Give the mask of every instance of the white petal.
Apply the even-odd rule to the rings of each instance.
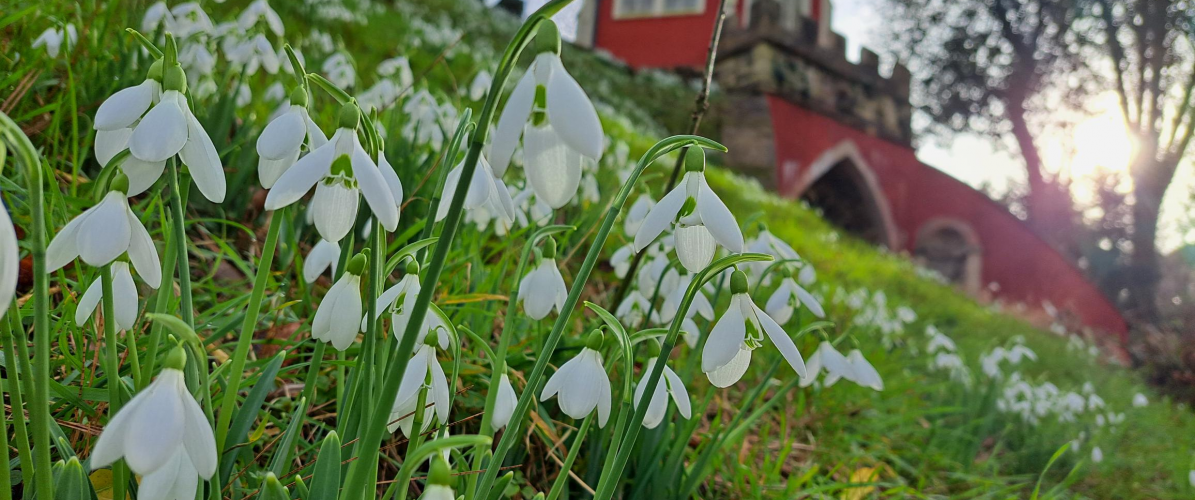
[[[125,435],[125,461],[134,472],[144,475],[153,471],[163,465],[182,444],[186,417],[177,385],[182,384],[182,371],[165,368],[149,389],[150,393],[131,418],[130,429]]]
[[[258,173],[259,181],[263,188],[267,189],[271,189],[277,181],[299,158],[300,151],[296,149],[291,156],[274,160],[263,157],[259,157],[258,166]]]
[[[704,225],[685,226],[681,225],[674,230],[676,255],[684,267],[691,273],[696,273],[701,271],[712,262],[717,247],[714,238]]]
[[[384,153],[380,153],[378,168],[388,187],[397,207],[401,210],[404,199],[404,194],[403,187],[395,169],[386,158]]]
[[[712,235],[716,241],[732,253],[741,253],[743,249],[743,235],[733,215],[726,206],[710,188],[703,175],[701,175],[700,192],[697,199],[697,209],[703,223]]]
[[[562,364],[559,368],[549,379],[546,383],[541,393],[540,400],[547,400],[558,394],[566,385],[573,374],[572,372],[580,366],[579,355]]]
[[[174,500],[173,494],[180,475],[180,462],[186,454],[182,452],[175,452],[167,463],[156,470],[142,477],[137,493],[139,500]]]
[[[714,326],[709,335],[702,354],[702,371],[707,373],[711,372],[728,363],[738,355],[739,348],[743,344],[746,334],[746,320],[738,303],[743,299],[737,295],[732,297],[730,305],[727,310]]]
[[[334,348],[340,351],[347,349],[356,338],[359,324],[361,323],[363,314],[363,306],[360,289],[360,277],[354,277],[349,273],[345,273],[340,280],[347,283],[340,288],[335,305],[331,312],[329,338]]]
[[[333,271],[336,262],[340,255],[340,249],[337,243],[321,239],[312,249],[304,262],[303,274],[304,280],[308,283],[313,283],[328,267],[333,267]]]
[[[126,212],[131,232],[129,246],[127,251],[130,261],[141,277],[151,288],[157,289],[161,283],[161,264],[152,239],[147,230],[131,210]]]
[[[680,378],[671,368],[666,365],[663,374],[668,384],[668,390],[677,406],[680,415],[686,419],[691,418],[691,402],[688,394],[683,382]]]
[[[564,142],[550,122],[537,127],[529,122],[524,131],[523,140],[524,168],[527,178],[537,197],[554,209],[561,208],[575,196],[582,176],[581,163],[581,156]]]
[[[491,424],[494,431],[504,428],[509,422],[517,404],[518,397],[506,374],[503,374],[500,378],[497,386],[498,394],[496,398],[491,420]]]
[[[574,150],[585,156],[595,160],[600,160],[602,153],[605,136],[595,108],[584,91],[563,66],[558,56],[550,59],[553,66],[546,96],[549,120],[555,127],[561,138]]]
[[[319,148],[326,144],[329,140],[327,137],[319,127],[304,110],[303,113],[306,123],[306,127],[310,149],[314,150]]]
[[[133,128],[122,128],[109,131],[101,130],[96,133],[95,142],[95,153],[97,161],[100,165],[107,165],[110,160],[127,147],[133,132]]]
[[[206,199],[214,203],[222,203],[226,194],[226,180],[218,152],[209,136],[200,123],[189,110],[184,109],[187,120],[187,127],[188,139],[179,153],[181,161],[187,165],[196,186]],[[185,101],[180,99],[180,106],[185,106]]]
[[[398,207],[383,176],[366,152],[358,146],[354,151],[352,157],[352,167],[361,193],[364,197],[374,215],[386,230],[391,232],[396,229],[399,219]]]
[[[532,66],[523,76],[512,92],[500,116],[494,133],[489,155],[495,175],[501,177],[506,170],[513,154],[518,145],[519,139],[528,120],[533,106],[536,85]]]
[[[164,171],[166,163],[165,161],[153,162],[149,162],[141,160],[134,156],[128,155],[120,164],[120,169],[128,177],[129,183],[127,194],[128,197],[136,196],[143,193],[153,186],[155,182],[159,179]]]
[[[817,318],[825,318],[825,312],[819,301],[811,294],[801,286],[794,284],[793,286],[794,292],[801,303],[813,313]]]
[[[152,103],[154,92],[152,81],[146,80],[140,84],[120,90],[104,101],[96,111],[94,126],[96,131],[112,131],[129,127],[146,113]]]
[[[415,355],[410,359],[399,386],[399,390],[396,396],[396,402],[417,396],[419,389],[423,387],[424,381],[428,372],[428,356],[432,356],[430,346],[425,345],[419,348]]]
[[[311,204],[314,216],[314,223],[319,233],[325,240],[339,242],[353,227],[357,216],[359,201],[359,193],[357,189],[346,188],[339,181],[329,185],[321,182],[317,185]]]
[[[79,256],[78,243],[78,235],[82,226],[99,207],[98,205],[85,211],[73,219],[57,233],[48,246],[46,252],[46,271],[51,273],[61,268]]]
[[[77,326],[83,326],[87,321],[96,309],[102,297],[102,284],[100,278],[97,277],[88,287],[80,299],[76,307],[75,320]]]
[[[720,388],[726,388],[740,380],[750,366],[751,350],[742,345],[731,361],[713,371],[706,372],[707,377],[713,386]]]
[[[780,286],[774,291],[765,304],[765,309],[768,315],[774,318],[777,323],[782,325],[787,323],[791,318],[794,311],[790,301],[792,295],[791,278],[787,278],[782,281]]]
[[[635,236],[634,242],[635,252],[640,252],[650,244],[666,229],[671,227],[685,203],[687,196],[682,184],[671,191],[655,205],[651,208]]]
[[[138,298],[136,286],[129,271],[128,264],[121,262],[116,262],[111,267],[113,275],[113,296],[115,319],[118,329],[127,331],[132,330],[136,323],[138,310]]]
[[[91,452],[90,459],[90,466],[92,470],[104,467],[113,463],[125,454],[125,445],[128,435],[132,432],[138,432],[131,425],[134,415],[139,413],[141,404],[149,399],[155,384],[151,384],[150,388],[139,393],[123,406],[119,412],[105,425]]]
[[[85,224],[79,227],[77,242],[80,256],[87,264],[97,267],[106,265],[127,251],[130,245],[131,227],[126,214],[128,210],[124,195],[118,192],[110,192],[88,217]]]
[[[314,185],[328,174],[336,151],[335,141],[330,141],[299,160],[282,174],[267,195],[264,207],[267,210],[275,210],[293,203],[306,194]]]
[[[292,108],[292,111],[284,113],[269,123],[263,130],[256,144],[256,150],[261,157],[269,159],[279,159],[287,157],[298,151],[307,135],[307,125],[303,115],[296,110],[300,108]]]
[[[459,164],[451,170],[450,170],[446,177],[435,217],[436,222],[443,220],[446,216],[455,193],[456,188],[463,170],[463,165]]]
[[[142,160],[153,162],[164,161],[180,152],[188,140],[188,125],[186,115],[179,105],[179,94],[174,91],[168,91],[163,96],[161,101],[149,111],[135,128],[129,142],[131,154]]]
[[[856,377],[856,382],[863,386],[872,388],[877,391],[883,391],[883,382],[880,376],[873,366],[866,360],[858,349],[854,349],[848,354],[847,359]]]
[[[790,364],[800,377],[806,377],[806,368],[802,357],[794,343],[785,331],[769,316],[763,311],[753,304],[751,305],[764,331],[786,360]]]
[[[430,400],[434,402],[434,408],[437,416],[441,424],[447,423],[450,409],[448,405],[450,397],[450,392],[449,385],[442,367],[434,354],[429,354],[428,362],[430,370],[431,388],[429,395]]]
[[[186,420],[182,440],[191,465],[199,476],[206,480],[211,478],[216,470],[218,458],[215,439],[210,424],[198,403],[186,389],[185,384],[180,380],[180,391],[179,395]]]

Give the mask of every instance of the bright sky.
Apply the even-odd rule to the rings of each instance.
[[[1101,95],[1095,107],[1097,114],[1081,124],[1067,136],[1038,140],[1047,170],[1069,172],[1076,198],[1081,201],[1091,199],[1091,189],[1081,181],[1100,167],[1121,170],[1126,169],[1133,145],[1124,132],[1124,124],[1114,94]],[[947,146],[927,139],[919,142],[917,154],[922,161],[951,175],[974,187],[987,184],[998,194],[1007,191],[1010,185],[1025,183],[1025,173],[1017,152],[1000,148],[989,138],[972,134],[957,135]],[[857,60],[860,46],[881,47],[884,41],[875,39],[882,20],[874,7],[879,0],[833,0],[832,23],[833,30],[846,37],[848,59]],[[1187,196],[1195,187],[1195,174],[1188,160],[1179,170],[1164,202],[1159,244],[1163,251],[1173,250],[1187,241],[1195,241],[1195,234],[1181,235],[1179,224],[1187,205]],[[575,36],[577,15],[582,0],[577,0],[554,18],[560,26],[563,37],[571,40]],[[527,0],[528,13],[541,5],[547,0]]]

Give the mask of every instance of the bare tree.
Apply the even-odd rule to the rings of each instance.
[[[890,16],[889,35],[897,40],[898,57],[908,60],[920,84],[916,94],[919,106],[932,120],[931,130],[951,136],[958,132],[976,132],[996,138],[998,143],[1015,143],[1025,166],[1029,189],[1026,206],[1029,222],[1041,235],[1074,254],[1071,228],[1075,218],[1068,187],[1045,173],[1037,139],[1046,130],[1068,128],[1076,114],[1057,113],[1060,107],[1080,109],[1089,90],[1096,88],[1083,63],[1083,42],[1073,30],[1082,13],[1073,0],[889,0],[897,15]]]
[[[1097,0],[1092,13],[1099,21],[1103,45],[1111,67],[1122,113],[1135,140],[1137,149],[1129,167],[1133,182],[1132,241],[1128,307],[1137,320],[1153,322],[1159,319],[1156,292],[1160,277],[1156,239],[1162,199],[1189,147],[1195,130],[1195,103],[1191,97],[1195,84],[1195,4],[1188,0]]]

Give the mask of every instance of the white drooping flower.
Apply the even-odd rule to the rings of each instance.
[[[214,435],[206,417],[198,403],[186,387],[182,370],[186,357],[181,348],[176,347],[169,355],[157,379],[122,407],[104,428],[91,453],[90,462],[92,470],[107,466],[123,457],[132,471],[143,476],[141,489],[151,488],[151,492],[162,494],[153,498],[190,498],[169,496],[168,491],[179,492],[189,485],[191,494],[195,492],[196,477],[210,479],[215,472],[218,460]],[[143,491],[142,497],[152,498]]]
[[[685,157],[686,172],[680,183],[651,209],[636,234],[634,243],[637,251],[641,251],[651,243],[666,229],[674,226],[676,255],[684,267],[694,274],[704,269],[712,260],[719,244],[732,253],[741,253],[744,248],[743,236],[735,217],[709,186],[704,176],[705,156],[701,147],[691,147]]]
[[[452,487],[453,480],[451,468],[449,467],[450,448],[445,448],[442,454],[432,458],[428,476],[428,485],[424,492],[420,497],[420,500],[456,500],[457,497]],[[447,437],[447,428],[444,428],[445,437]],[[442,439],[438,435],[436,439]]]
[[[315,282],[324,271],[329,269],[335,274],[337,262],[340,256],[340,246],[336,243],[321,239],[311,250],[304,261],[303,273],[304,279],[309,284]]]
[[[657,384],[650,401],[642,423],[645,428],[651,429],[656,427],[663,421],[667,408],[667,402],[670,397],[674,401],[681,416],[686,419],[691,418],[691,403],[686,389],[681,378],[665,363],[662,375]],[[657,359],[653,357],[644,365],[643,378],[636,388],[634,396],[634,407],[638,407],[643,397],[646,387],[647,379],[655,365]]]
[[[408,58],[404,56],[399,56],[385,60],[378,64],[376,72],[381,76],[390,77],[394,79],[400,89],[405,89],[413,85],[414,81],[413,73],[411,70]]]
[[[609,263],[613,267],[616,277],[621,279],[626,277],[630,267],[631,261],[635,253],[633,244],[628,244],[621,247],[614,252],[611,257]]]
[[[244,74],[253,75],[257,73],[258,69],[263,68],[270,74],[277,74],[282,65],[278,53],[268,39],[263,34],[258,34],[250,38],[238,39],[234,37],[226,38],[222,46],[229,61],[234,64],[243,68]]]
[[[430,406],[426,408],[422,418],[423,428],[419,432],[429,427],[434,413],[442,425],[447,422],[449,414],[450,389],[444,371],[436,357],[435,348],[429,344],[422,344],[408,363],[399,386],[398,392],[390,413],[388,429],[391,433],[400,428],[406,437],[412,437],[413,415],[418,408],[418,396],[421,388],[428,386],[425,404]]]
[[[509,422],[514,412],[517,403],[518,397],[511,383],[507,374],[503,373],[500,377],[497,387],[498,393],[496,397],[495,404],[491,418],[491,427],[494,432],[505,427]]]
[[[649,194],[645,193],[638,197],[628,210],[624,220],[624,230],[626,235],[630,237],[634,237],[643,223],[649,212],[656,203]]]
[[[478,161],[466,193],[463,208],[471,211],[483,209],[509,223],[514,220],[516,210],[511,196],[507,187],[500,177],[496,176],[484,156],[479,156]],[[442,220],[446,217],[461,177],[463,173],[464,160],[447,174],[436,215],[436,222]]]
[[[575,195],[582,176],[582,161],[598,162],[603,152],[604,133],[595,108],[582,89],[564,67],[559,56],[559,39],[554,23],[545,21],[536,37],[537,41],[548,41],[513,91],[499,119],[492,144],[493,170],[500,176],[505,172],[521,136],[523,140],[523,165],[528,181],[539,197],[554,208],[561,208]],[[554,39],[556,43],[554,48],[549,41]]]
[[[1132,403],[1134,407],[1143,407],[1148,406],[1149,402],[1147,397],[1141,393],[1136,393],[1133,398]]]
[[[141,27],[141,32],[147,34],[153,34],[161,25],[167,31],[173,31],[175,21],[169,7],[164,1],[159,1],[147,8],[143,17]]]
[[[95,153],[97,161],[102,165],[107,165],[115,156],[128,147],[134,128],[152,106],[160,100],[162,91],[160,63],[150,69],[150,75],[141,84],[123,89],[115,93],[102,103],[96,112],[93,127],[97,132],[95,138]],[[134,196],[146,191],[160,176],[165,167],[165,162],[146,162],[128,154],[120,165],[121,169],[129,178],[130,184],[128,194]]]
[[[184,39],[196,34],[204,33],[209,34],[216,28],[210,18],[197,1],[192,1],[178,4],[170,10],[175,24],[170,30],[177,39]]]
[[[1091,456],[1092,462],[1097,464],[1102,462],[1104,457],[1102,450],[1099,446],[1094,446],[1091,452]]]
[[[601,333],[595,332],[590,334],[587,345],[579,354],[562,365],[549,379],[545,385],[540,400],[545,401],[557,395],[561,411],[575,419],[583,419],[596,409],[598,413],[598,425],[603,428],[609,417],[612,401],[610,381],[603,365],[602,355],[597,351],[601,344]]]
[[[405,275],[399,283],[385,290],[378,299],[378,317],[385,313],[389,313],[391,320],[391,330],[395,335],[400,337],[404,335],[412,315],[417,298],[422,288],[419,280],[418,267],[415,263],[409,263]],[[424,343],[427,335],[433,332],[437,334],[437,345],[442,349],[447,349],[450,344],[450,338],[446,330],[447,320],[440,316],[438,308],[433,305],[425,315],[422,328],[417,330],[416,345]],[[360,323],[360,331],[366,332],[369,324],[367,318]]]
[[[130,330],[135,326],[138,310],[138,294],[127,262],[117,261],[112,263],[111,270],[113,278],[113,303],[115,316],[114,321],[119,330]],[[98,307],[103,296],[102,279],[95,279],[79,300],[75,315],[75,321],[78,326],[84,325]]]
[[[294,203],[315,186],[315,193],[311,201],[311,208],[316,228],[323,239],[338,243],[354,226],[361,196],[365,198],[373,214],[387,231],[395,231],[399,218],[398,206],[381,171],[360,144],[356,130],[358,111],[350,103],[341,114],[341,126],[327,143],[303,157],[283,173],[268,194],[264,206],[268,210],[275,210]]]
[[[77,32],[73,24],[66,24],[64,28],[49,28],[42,32],[33,42],[32,48],[44,47],[48,55],[52,58],[57,57],[64,43],[69,51],[76,44],[77,38]]]
[[[164,69],[164,90],[159,101],[135,126],[129,139],[129,149],[131,156],[144,163],[136,173],[129,173],[128,166],[124,166],[132,187],[150,184],[160,176],[166,161],[176,155],[188,167],[196,186],[205,197],[214,203],[222,203],[226,193],[226,181],[219,155],[211,139],[189,108],[187,97],[183,93],[186,85],[184,72],[179,66]]]
[[[486,97],[486,94],[492,83],[492,76],[487,70],[480,70],[475,76],[469,88],[469,98],[474,101],[479,101]]]
[[[350,346],[356,338],[363,315],[363,307],[361,295],[361,276],[365,263],[363,256],[356,256],[348,265],[344,273],[329,290],[318,307],[312,323],[311,338],[329,343],[339,351],[343,351]]]
[[[322,66],[323,72],[329,81],[338,87],[343,88],[350,88],[355,85],[357,76],[351,62],[345,54],[341,53],[336,53],[326,59]]]
[[[2,319],[14,297],[19,276],[19,251],[17,235],[6,207],[0,201],[0,319]]]
[[[786,324],[793,316],[796,308],[803,305],[818,318],[822,318],[826,315],[819,301],[803,287],[796,282],[790,275],[784,278],[779,286],[768,299],[765,305],[765,309],[770,316],[782,325]]]
[[[275,35],[282,36],[284,33],[284,26],[280,17],[269,5],[268,0],[255,0],[238,16],[237,23],[239,27],[242,31],[247,31],[254,27],[258,22],[264,21],[268,27]]]
[[[152,239],[140,220],[129,207],[125,193],[118,189],[113,189],[99,203],[73,219],[54,237],[46,251],[46,272],[56,271],[78,257],[91,266],[100,267],[110,263],[123,254],[127,253],[130,261],[141,277],[155,289],[159,286],[161,279],[161,266]]]
[[[830,387],[839,380],[844,378],[850,380],[854,377],[852,366],[845,356],[835,349],[829,341],[824,341],[819,344],[818,348],[809,358],[806,365],[807,373],[805,377],[800,378],[800,387],[808,387],[815,382],[820,371],[825,369],[826,375],[822,382],[823,387]]]
[[[764,227],[760,231],[755,238],[747,242],[745,247],[748,252],[765,254],[773,256],[777,262],[787,260],[793,261],[801,259],[796,251],[788,244],[774,235]],[[770,283],[770,276],[762,276],[766,269],[773,264],[769,262],[756,262],[747,262],[745,266],[753,283],[766,284]]]
[[[259,157],[258,170],[259,180],[263,188],[270,189],[282,174],[298,160],[306,141],[311,152],[329,142],[321,129],[312,121],[306,108],[303,104],[307,98],[306,91],[298,87],[292,95],[292,99],[288,110],[271,121],[262,132],[256,146]]]
[[[535,320],[544,319],[554,308],[558,314],[563,308],[568,294],[568,290],[555,260],[555,243],[549,240],[544,256],[536,267],[520,281],[517,300],[523,303],[524,310],[529,317]]]
[[[858,349],[853,349],[847,356],[847,361],[850,366],[851,377],[845,377],[859,385],[872,388],[877,391],[883,391],[883,382],[880,376],[873,366],[866,359]]]
[[[651,307],[650,301],[637,289],[632,289],[615,310],[615,316],[625,324],[636,326],[642,323],[645,318],[649,318],[652,324],[659,324],[659,313]],[[651,312],[650,317],[647,316],[649,309]]]
[[[713,320],[715,313],[712,305],[702,290],[698,290],[682,321],[681,332],[687,345],[695,348],[701,332],[693,318],[698,315],[709,321]],[[685,294],[694,276],[690,274],[679,278],[672,292],[668,293],[660,310],[660,324],[666,324],[674,320]]]
[[[732,275],[731,288],[732,294],[729,308],[717,322],[710,333],[702,354],[702,369],[714,386],[722,388],[727,387],[738,381],[749,367],[751,352],[762,345],[765,334],[800,377],[807,377],[804,361],[795,344],[785,331],[769,315],[754,304],[748,292],[747,278],[744,272],[735,270]]]

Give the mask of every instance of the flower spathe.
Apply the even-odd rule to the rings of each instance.
[[[691,418],[691,403],[686,389],[681,379],[670,367],[665,364],[661,378],[655,388],[644,417],[642,424],[645,428],[652,429],[658,426],[663,420],[666,414],[668,398],[674,401],[681,416],[686,419]],[[646,380],[654,368],[657,359],[653,358],[648,360],[644,367],[643,374],[644,378],[635,389],[634,406],[638,408],[646,389]]]
[[[387,231],[393,231],[397,226],[399,218],[398,207],[388,186],[379,169],[360,144],[355,128],[341,127],[328,142],[300,159],[280,176],[267,196],[264,207],[268,210],[276,210],[294,203],[315,186],[315,194],[310,202],[316,228],[322,238],[330,242],[339,242],[353,228],[359,205],[359,194],[364,197],[373,214]]]
[[[718,244],[733,253],[741,253],[744,248],[743,235],[733,214],[708,185],[704,175],[704,151],[697,147],[691,147],[686,155],[686,172],[680,183],[651,208],[635,235],[634,243],[637,252],[641,251],[654,241],[664,230],[674,226],[676,255],[686,269],[694,273],[699,272],[711,263]]]
[[[121,255],[127,253],[130,261],[144,281],[155,289],[161,283],[161,266],[152,240],[147,230],[130,208],[125,194],[118,190],[112,190],[99,203],[70,221],[52,240],[46,251],[46,272],[56,271],[78,257],[91,266],[99,267],[109,264]]]
[[[741,271],[734,271],[731,280],[732,295],[729,307],[712,329],[702,353],[702,370],[716,387],[728,387],[740,379],[749,364],[751,351],[762,345],[765,334],[799,376],[806,377],[806,368],[802,357],[791,338],[769,315],[754,304],[747,290],[746,275]]]
[[[583,419],[596,409],[598,413],[598,425],[603,428],[609,417],[612,403],[610,381],[603,365],[602,355],[596,350],[586,347],[579,354],[562,365],[549,379],[545,385],[540,399],[544,401],[556,396],[561,409],[565,414],[575,419]]]
[[[535,268],[520,281],[517,300],[523,303],[524,310],[529,317],[535,320],[543,319],[554,309],[558,314],[562,309],[568,294],[568,290],[554,258],[544,257]]]
[[[360,265],[354,267],[351,263],[347,270],[328,291],[323,300],[319,305],[312,323],[311,334],[313,339],[331,343],[337,350],[342,351],[349,347],[356,338],[363,314],[363,308],[361,296],[361,276],[353,271],[361,272]]]
[[[595,108],[584,91],[563,66],[559,54],[559,36],[553,22],[544,21],[536,38],[545,44],[513,91],[498,121],[492,145],[493,171],[500,176],[505,172],[521,136],[523,140],[523,164],[528,180],[538,197],[555,209],[564,206],[576,194],[582,175],[582,160],[599,161],[602,155],[605,135]]]
[[[197,187],[206,198],[214,203],[222,203],[226,193],[226,181],[219,155],[210,137],[190,110],[186,96],[171,82],[161,96],[160,100],[135,126],[129,139],[129,149],[131,156],[145,163],[144,168],[160,176],[166,161],[176,155],[188,168]],[[130,184],[136,186],[148,181],[150,185],[157,178],[147,174],[150,179],[134,179],[137,175],[130,175]],[[168,76],[168,80],[183,78]]]
[[[508,424],[517,404],[518,397],[511,383],[507,374],[503,373],[500,377],[497,387],[498,392],[491,418],[491,426],[494,431],[504,428]]]
[[[426,408],[422,420],[424,429],[430,424],[433,413],[442,425],[447,422],[449,411],[450,390],[445,373],[437,360],[434,347],[429,344],[422,344],[408,363],[390,413],[388,429],[391,433],[400,428],[406,437],[412,436],[413,414],[417,410],[419,392],[425,385],[425,381],[431,379],[425,400],[430,407]],[[406,416],[396,422],[394,420]]]
[[[127,262],[117,261],[111,264],[113,294],[114,318],[117,328],[121,330],[130,330],[135,326],[138,310],[138,294]],[[80,299],[76,309],[75,318],[76,325],[81,326],[88,320],[99,305],[103,295],[103,289],[101,279],[96,279],[91,284]]]
[[[0,202],[0,319],[2,319],[14,297],[19,276],[19,250],[16,232],[6,208]]]
[[[170,498],[163,493],[178,488],[176,481],[187,480],[181,475],[193,472],[203,479],[211,478],[217,467],[217,455],[214,436],[202,409],[186,387],[180,359],[185,360],[185,355],[177,347],[166,366],[149,386],[126,404],[105,426],[92,451],[90,459],[92,470],[110,465],[122,457],[133,472],[144,476],[143,481],[153,478],[153,485],[161,485],[162,498]],[[160,469],[162,474],[154,475]]]
[[[329,141],[319,128],[311,119],[305,107],[292,103],[285,112],[274,119],[266,126],[258,140],[256,146],[259,157],[258,170],[259,180],[263,188],[270,189],[282,174],[297,161],[301,153],[304,141],[308,142],[311,150],[317,149]],[[299,88],[297,92],[306,92]]]

